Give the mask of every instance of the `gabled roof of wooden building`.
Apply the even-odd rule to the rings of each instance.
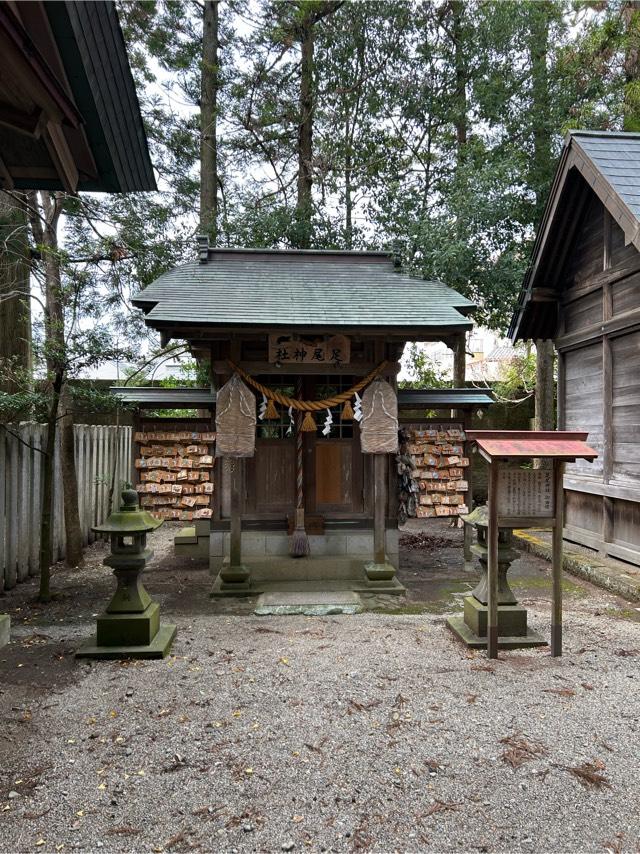
[[[472,323],[466,316],[474,306],[472,302],[439,281],[426,281],[400,273],[388,253],[321,250],[215,249],[203,250],[200,260],[170,270],[134,297],[133,303],[145,311],[147,324],[159,329],[176,330],[176,336],[188,337],[185,328],[206,326],[213,329],[252,328],[256,331],[281,328],[316,331],[342,329],[377,329],[401,331],[418,340],[425,329],[445,335],[472,328]]]
[[[557,286],[566,254],[579,221],[583,207],[590,193],[595,193],[624,233],[626,245],[631,243],[640,251],[640,133],[597,131],[572,131],[567,136],[524,280],[517,307],[511,322],[509,333],[512,340],[534,338],[550,338],[555,334],[558,318]]]
[[[78,2],[71,0],[35,0],[21,3],[0,2],[0,188],[122,192],[156,189],[155,181],[137,96],[114,3],[109,0]]]

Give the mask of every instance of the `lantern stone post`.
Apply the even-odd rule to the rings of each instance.
[[[162,520],[155,519],[149,512],[139,509],[137,493],[131,489],[122,491],[122,503],[120,509],[111,513],[104,524],[93,528],[95,532],[110,535],[111,552],[102,563],[112,568],[117,581],[117,588],[106,610],[97,619],[96,635],[76,652],[77,658],[114,659],[139,658],[144,660],[166,657],[177,632],[176,625],[160,625],[160,609],[158,603],[152,600],[142,583],[141,574],[153,553],[146,545],[147,534],[163,524]]]
[[[471,648],[483,648],[487,646],[491,616],[489,612],[490,589],[489,568],[489,527],[490,521],[487,505],[476,508],[472,513],[461,518],[469,530],[476,531],[478,541],[471,546],[471,553],[479,558],[483,575],[470,596],[464,597],[464,615],[450,617],[447,621],[448,626]],[[497,540],[497,580],[495,601],[497,608],[494,625],[498,628],[495,634],[497,646],[503,649],[525,648],[546,645],[545,639],[527,627],[527,610],[519,604],[508,582],[507,574],[512,562],[521,555],[513,546],[513,527],[499,526]]]

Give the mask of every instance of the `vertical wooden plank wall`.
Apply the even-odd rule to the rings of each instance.
[[[43,467],[43,452],[46,442],[46,425],[32,423],[20,423],[0,427],[0,592],[11,589],[19,582],[38,573]],[[109,503],[109,494],[113,482],[113,507],[119,503],[122,484],[130,480],[132,427],[75,425],[74,429],[79,508],[83,544],[87,545],[96,539],[90,528],[104,519],[112,509]],[[60,461],[60,441],[56,442],[54,500],[54,559],[62,559],[65,553],[64,509]]]

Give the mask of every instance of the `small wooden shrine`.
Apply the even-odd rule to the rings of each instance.
[[[366,252],[222,249],[209,247],[206,238],[199,238],[200,260],[169,271],[134,298],[149,325],[159,330],[165,342],[173,338],[187,339],[196,357],[211,364],[215,441],[207,436],[207,453],[200,453],[204,440],[187,444],[168,435],[167,469],[172,475],[180,460],[195,459],[191,472],[209,472],[210,511],[208,544],[212,569],[218,574],[214,592],[223,596],[265,590],[270,582],[294,582],[331,579],[348,589],[403,590],[394,576],[398,560],[398,410],[397,375],[405,342],[443,340],[455,348],[472,325],[467,316],[474,305],[442,283],[416,279],[402,274],[392,258],[383,252]],[[150,442],[141,458],[163,461]],[[180,505],[179,518],[190,511]]]

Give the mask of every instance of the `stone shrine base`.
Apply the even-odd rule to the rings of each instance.
[[[372,579],[365,568],[369,561],[336,556],[295,558],[287,556],[243,557],[243,565],[249,573],[249,581],[241,584],[234,584],[223,581],[220,574],[215,578],[211,597],[250,596],[277,591],[288,592],[350,591],[354,593],[377,593],[400,595],[406,593],[406,589],[395,576],[393,565],[383,565],[388,569]]]

